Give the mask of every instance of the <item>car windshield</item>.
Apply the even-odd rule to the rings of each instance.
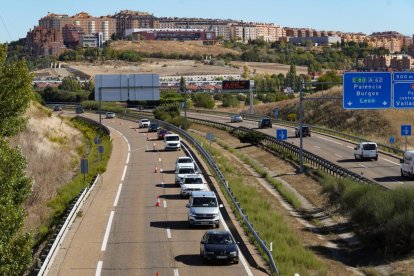
[[[179,140],[179,136],[167,136],[164,138],[168,141],[178,141]]]
[[[212,197],[195,197],[197,198],[193,198],[193,201],[192,206],[195,207],[217,207],[217,202],[216,198]]]
[[[376,150],[376,145],[374,144],[364,144],[363,147],[364,150]]]
[[[140,121],[144,123],[145,121],[145,123],[150,121],[146,119],[143,119]]]
[[[191,174],[195,173],[194,169],[192,168],[180,168],[178,172],[180,174]]]
[[[234,242],[230,234],[211,234],[213,235],[209,235],[206,242],[208,244],[233,244]]]
[[[203,182],[201,178],[197,177],[198,178],[185,178],[184,181],[185,184],[202,184]]]
[[[156,124],[152,124],[151,123],[150,128],[157,128],[159,126]]]

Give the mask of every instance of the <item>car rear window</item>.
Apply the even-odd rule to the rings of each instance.
[[[178,173],[181,174],[190,174],[195,173],[194,169],[192,168],[180,168]]]
[[[201,178],[185,178],[185,183],[188,184],[188,183],[191,184],[201,184],[203,183]]]
[[[186,159],[181,159],[180,158],[179,163],[192,163],[193,162],[192,159],[188,158],[184,158]]]
[[[376,145],[374,144],[364,144],[363,147],[364,150],[376,150]]]
[[[164,138],[168,141],[178,141],[179,139],[179,137],[177,136],[167,136]]]

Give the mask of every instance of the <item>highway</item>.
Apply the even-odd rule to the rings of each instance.
[[[312,132],[311,137],[303,137],[303,148],[308,151],[313,153],[340,166],[374,181],[385,187],[392,189],[404,185],[414,185],[414,181],[406,178],[401,177],[400,172],[399,159],[385,154],[379,153],[379,157],[378,161],[369,160],[357,161],[354,158],[354,149],[355,144],[336,138]],[[294,128],[273,124],[273,128],[262,129],[258,129],[258,125],[257,121],[244,120],[242,123],[230,123],[230,117],[228,116],[187,112],[187,116],[207,120],[228,124],[234,126],[242,126],[263,132],[271,136],[275,136],[277,128],[284,128],[288,130],[288,142],[298,146],[300,145],[300,139],[295,137],[295,133]]]
[[[174,185],[174,163],[177,157],[184,155],[183,151],[163,152],[163,142],[155,139],[156,133],[147,133],[147,129],[137,129],[137,123],[116,119],[104,119],[103,123],[109,127],[112,133],[114,148],[108,167],[92,196],[91,201],[84,211],[84,215],[76,223],[72,234],[62,247],[50,275],[218,275],[266,275],[265,273],[250,266],[243,256],[238,264],[204,264],[199,254],[201,237],[208,228],[190,228],[187,221],[187,199],[182,199],[179,194],[179,188]],[[227,227],[222,219],[221,229]],[[156,206],[158,201],[160,206]]]

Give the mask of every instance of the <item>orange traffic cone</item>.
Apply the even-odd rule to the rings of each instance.
[[[156,276],[159,276],[158,272],[156,272]]]
[[[157,207],[161,206],[160,205],[160,200],[158,195],[157,197],[157,201],[155,205]]]
[[[158,171],[157,165],[155,165],[154,173],[157,173]]]

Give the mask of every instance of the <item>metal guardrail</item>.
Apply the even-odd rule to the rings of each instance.
[[[360,137],[348,134],[330,129],[312,125],[309,125],[312,129],[318,132],[330,135],[337,137],[344,138],[351,141],[362,142],[372,142],[372,140],[368,140]],[[380,143],[376,143],[381,150],[403,156],[404,152],[403,150],[393,147],[388,146]],[[233,113],[219,111],[201,110],[195,109],[191,109],[187,112],[203,113],[210,114],[218,114],[230,117]],[[243,112],[239,114],[244,118],[251,120],[255,120],[257,121],[264,117],[269,117],[264,115],[252,114]],[[293,127],[297,127],[299,123],[277,119],[270,118],[273,123]]]
[[[244,223],[248,228],[250,232],[263,251],[268,256],[269,264],[273,272],[279,275],[278,269],[271,252],[267,247],[264,241],[260,238],[258,233],[255,230],[253,226],[248,219],[248,216],[244,213],[244,209],[241,208],[239,203],[230,188],[224,176],[221,172],[218,166],[214,160],[211,156],[200,144],[200,143],[185,131],[171,124],[159,120],[153,119],[155,121],[160,125],[167,129],[179,134],[183,138],[199,151],[204,158],[208,164],[213,170],[219,181],[225,190],[227,194],[231,199],[233,205],[237,210]],[[123,117],[134,120],[137,120],[137,115],[128,114],[124,114],[119,117]]]
[[[69,228],[76,216],[86,200],[90,193],[93,189],[99,177],[98,174],[91,182],[90,186],[82,190],[79,195],[75,198],[75,202],[70,206],[69,213],[63,217],[64,223],[60,226],[59,231],[56,230],[48,244],[43,251],[41,255],[41,258],[38,258],[37,263],[40,268],[33,270],[40,276],[47,275],[55,258],[60,246],[64,240]],[[47,255],[43,254],[43,253],[47,253]]]

